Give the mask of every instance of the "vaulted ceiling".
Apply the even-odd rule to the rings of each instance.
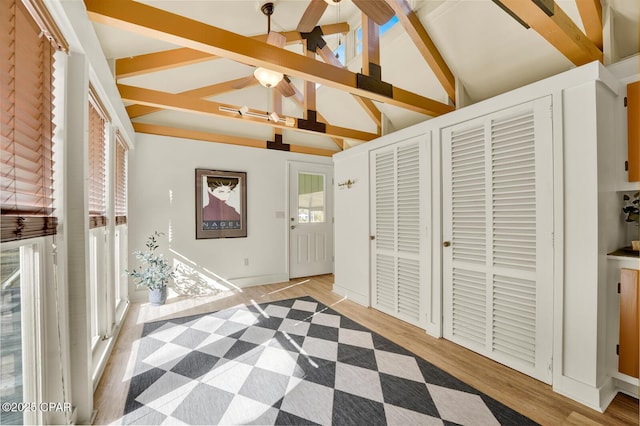
[[[121,97],[138,132],[327,155],[391,132],[594,60],[610,63],[638,53],[638,1],[632,0],[504,0],[343,0],[331,6],[323,0],[276,0],[269,19],[262,9],[266,1],[248,0],[176,1],[84,0],[106,57],[111,61]],[[286,78],[274,88],[262,87],[252,75],[257,66],[285,74]],[[267,41],[268,26],[272,33]]]

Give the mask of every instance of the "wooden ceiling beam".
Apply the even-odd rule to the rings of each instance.
[[[362,73],[366,75],[370,76],[372,71],[370,67],[375,66],[380,70],[380,50],[379,27],[374,21],[370,19],[364,14],[362,14],[362,39],[363,43],[362,50]],[[381,135],[382,114],[371,100],[357,96],[353,97],[374,122],[377,127],[377,133]]]
[[[202,99],[233,90],[235,90],[234,85],[238,82],[246,79],[242,77],[233,80],[200,88],[179,93],[180,94]],[[140,117],[155,112],[164,110],[164,108],[155,107],[146,105],[133,104],[126,107],[128,114],[131,119]],[[291,99],[298,105],[303,107],[303,96],[296,87],[296,94]],[[332,140],[341,150],[344,149],[344,140],[339,138],[332,138]],[[318,119],[327,124],[327,120],[318,112]],[[258,85],[257,80],[250,85]],[[279,114],[282,111],[275,111]],[[275,97],[277,92],[273,92]]]
[[[272,111],[282,117],[282,104],[283,104],[282,100],[282,96],[279,92],[275,90],[271,90],[272,106]],[[282,139],[282,128],[274,127],[273,130],[273,140],[275,141],[278,139],[276,135],[280,135],[280,142]]]
[[[370,19],[364,14],[362,14],[362,40],[363,44],[362,49],[362,73],[366,75],[370,75],[370,64],[380,65],[379,27],[374,21]]]
[[[314,155],[325,156],[332,157],[336,152],[320,148],[311,147],[305,146],[300,145],[290,144],[290,152],[305,154]]]
[[[400,23],[415,45],[429,66],[444,89],[451,101],[455,104],[455,77],[440,53],[437,47],[420,21],[419,17],[415,14],[406,0],[386,0],[387,4],[393,9]]]
[[[294,98],[294,101],[302,108],[305,119],[306,117],[308,109],[316,109],[316,90],[314,82],[304,81],[304,94],[301,101],[298,101],[298,98]],[[344,149],[344,140],[340,138],[332,137],[332,141],[342,150]],[[317,114],[318,119],[326,124],[327,124],[327,120],[319,112]],[[309,51],[305,49],[306,54],[310,57],[314,56],[314,53]]]
[[[145,123],[134,122],[133,127],[136,132],[164,136],[178,137],[188,139],[215,142],[219,143],[262,148],[266,148],[266,141],[243,137],[232,136],[208,132],[199,131],[187,129],[182,129],[169,126],[165,126]]]
[[[381,118],[382,114],[375,104],[370,99],[356,95],[352,95],[358,103],[365,111],[369,117],[373,120],[377,127],[377,133],[381,134]],[[334,53],[326,44],[323,48],[317,49],[316,53],[322,58],[324,62],[331,64],[338,67],[343,67],[343,66]]]
[[[603,48],[603,35],[602,12],[602,6],[600,0],[576,0],[576,4],[587,36],[601,51]]]
[[[220,107],[235,109],[237,106],[199,99],[188,96],[118,84],[118,88],[123,101],[167,109],[208,115],[237,120],[242,120],[269,126],[326,136],[367,141],[377,138],[377,134],[326,124],[326,129],[325,133],[302,129],[297,127],[297,119],[292,117],[294,121],[293,127],[287,126],[283,123],[277,123],[259,118],[220,111]],[[266,116],[266,111],[253,110],[249,111]]]
[[[312,81],[304,81],[304,90],[303,115],[304,118],[307,119],[307,111],[312,110],[317,111],[316,102],[316,84]],[[310,58],[315,59],[315,52],[308,50],[305,45],[305,50],[306,56]]]
[[[235,85],[240,82],[244,82],[246,77],[242,77],[237,79],[232,80],[195,89],[178,93],[179,94],[201,99],[210,97],[236,90],[234,86]],[[131,119],[139,117],[162,110],[164,109],[145,105],[135,104],[126,107],[127,113]],[[255,79],[245,87],[257,85],[260,83]]]
[[[267,149],[267,141],[250,138],[226,135],[215,133],[192,130],[144,123],[133,123],[134,130],[139,133],[159,135],[211,142],[242,146]],[[290,144],[290,152],[292,152],[331,157],[335,152],[334,151],[311,147]]]
[[[178,48],[169,50],[140,55],[115,60],[115,73],[117,79],[136,76],[168,69],[195,64],[218,58],[207,53],[187,48]]]
[[[219,56],[213,56],[204,52],[187,48],[179,48],[169,50],[130,57],[116,60],[116,78],[122,78],[129,77],[198,63],[219,58]],[[349,29],[348,23],[339,23],[321,26],[323,34],[327,35],[343,33],[347,33]],[[301,43],[303,40],[299,32],[295,31],[282,32],[286,39],[286,45]],[[250,38],[266,43],[267,38],[267,34],[262,34]]]
[[[357,75],[345,69],[337,67],[246,37],[131,0],[84,0],[89,16],[93,21],[164,41],[255,66],[261,66],[296,77],[317,82],[324,85],[399,107],[431,116],[435,116],[454,111],[451,106],[393,86],[392,97],[376,93],[357,87]]]
[[[499,0],[502,4],[521,20],[531,27],[573,63],[578,66],[597,60],[603,62],[603,53],[577,26],[558,5],[553,2],[553,15],[550,16],[532,1],[512,0]]]

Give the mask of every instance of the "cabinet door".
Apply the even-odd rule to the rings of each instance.
[[[640,81],[627,85],[627,103],[628,147],[628,181],[633,182],[640,181]]]
[[[632,269],[621,269],[620,296],[620,314],[619,337],[619,353],[618,366],[620,372],[627,375],[638,378],[639,374],[639,315],[640,293],[639,289],[640,281],[640,271]]]
[[[424,136],[415,138],[373,151],[370,158],[371,166],[371,188],[372,264],[371,274],[372,280],[372,307],[418,326],[425,327],[426,320],[425,295],[425,278],[430,272],[428,267],[430,259],[426,235],[426,215],[430,208],[430,201],[426,197],[427,179],[427,145]]]
[[[443,239],[448,240],[443,249],[443,335],[448,339],[545,382],[551,383],[553,279],[553,239],[551,102],[548,97],[443,129]]]

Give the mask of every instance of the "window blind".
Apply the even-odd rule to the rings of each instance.
[[[88,186],[89,208],[89,222],[90,228],[102,227],[106,225],[106,146],[105,141],[106,119],[100,108],[95,96],[91,95],[89,105],[89,181]]]
[[[0,226],[0,240],[5,242],[56,234],[57,224],[54,208],[53,177],[53,94],[53,56],[57,48],[63,48],[67,45],[56,28],[43,28],[42,25],[53,26],[53,20],[41,18],[46,11],[41,2],[33,1],[25,2],[29,9],[20,1],[6,0],[0,7],[0,23],[5,30],[0,33],[0,54],[2,64],[0,101],[1,106],[0,204],[2,219]]]
[[[127,152],[125,143],[122,139],[120,134],[118,134],[117,138],[115,158],[115,192],[114,196],[116,225],[127,223],[127,184],[126,180],[127,176]]]

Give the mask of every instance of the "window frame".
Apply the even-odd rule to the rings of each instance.
[[[21,316],[22,372],[23,395],[25,403],[33,402],[37,403],[42,402],[45,390],[44,381],[44,332],[45,328],[44,319],[44,305],[40,303],[44,296],[45,270],[47,266],[45,262],[46,255],[45,250],[46,245],[45,240],[52,237],[47,236],[7,242],[2,244],[2,251],[19,248],[20,254],[20,294]],[[39,410],[24,410],[23,424],[43,424],[43,412]]]

